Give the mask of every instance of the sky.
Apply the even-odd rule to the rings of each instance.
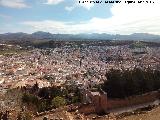
[[[135,3],[129,3],[124,1],[126,0],[121,0],[121,3],[105,3],[106,0],[98,0],[103,2],[101,3],[94,3],[89,1],[99,1],[97,0],[88,0],[88,2],[83,3],[83,0],[0,0],[0,33],[4,33],[13,32],[11,33],[19,32],[32,33],[37,31],[41,31],[53,33],[67,34],[90,33],[96,33],[119,34],[123,34],[125,35],[135,33],[145,33],[156,34],[160,35],[160,1],[156,0],[149,1],[145,1],[142,3],[138,3],[138,0],[135,0]]]

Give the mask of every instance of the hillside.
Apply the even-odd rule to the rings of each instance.
[[[160,107],[156,107],[158,108],[152,109],[152,110],[147,112],[143,114],[138,114],[125,117],[121,119],[118,120],[159,120],[160,118]]]
[[[129,35],[125,35],[115,34],[115,35],[103,33],[101,34],[96,33],[88,34],[54,34],[47,32],[37,31],[39,32],[37,32],[30,34],[20,32],[18,33],[10,33],[0,34],[0,41],[17,40],[57,40],[55,41],[64,40],[136,40],[153,41],[160,41],[160,35],[156,35],[145,33],[134,33]]]

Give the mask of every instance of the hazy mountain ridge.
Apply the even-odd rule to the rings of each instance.
[[[160,35],[157,35],[145,33],[135,33],[128,35],[123,35],[117,34],[115,35],[103,33],[101,34],[96,33],[88,34],[54,34],[47,32],[39,31],[31,34],[24,33],[20,32],[16,33],[10,33],[0,34],[0,40],[4,40],[2,41],[9,40],[45,40],[43,39],[50,40],[84,40],[84,39],[88,40],[92,39],[93,40],[134,40],[151,41],[160,41]]]

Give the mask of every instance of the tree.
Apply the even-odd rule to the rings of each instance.
[[[37,82],[33,85],[32,90],[34,92],[38,91],[39,87],[38,83]]]
[[[53,97],[52,103],[53,107],[57,108],[62,106],[66,105],[66,100],[62,97],[58,96],[54,98]]]
[[[108,97],[118,98],[122,98],[134,95],[145,94],[143,93],[149,92],[151,91],[160,89],[160,71],[156,70],[153,70],[149,69],[149,68],[144,70],[139,68],[136,68],[132,70],[125,70],[123,71],[111,69],[110,71],[106,73],[107,80],[104,83],[102,87],[102,89],[108,93]]]
[[[45,87],[43,88],[41,88],[38,93],[38,96],[42,98],[47,99],[49,98],[49,89]]]
[[[39,100],[38,101],[38,97],[34,95],[28,93],[24,93],[22,97],[22,102],[29,104],[30,103],[37,105]]]
[[[39,105],[37,106],[38,110],[38,112],[42,112],[46,110],[47,110],[47,106],[48,108],[47,103],[45,100],[41,100],[40,102],[39,100]]]
[[[121,79],[123,78],[122,76],[122,72],[119,70],[112,70],[114,69],[110,70],[106,75],[107,79],[107,81],[105,81],[103,87],[104,91],[105,91],[107,92],[109,97],[121,97],[121,98],[125,97],[125,87],[124,89],[125,83],[126,85],[125,79]]]

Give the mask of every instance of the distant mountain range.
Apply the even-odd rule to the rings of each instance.
[[[62,40],[134,40],[151,41],[156,41],[160,42],[160,35],[156,35],[145,33],[136,33],[128,35],[123,35],[117,34],[115,35],[103,33],[103,34],[94,33],[92,34],[52,34],[48,32],[45,32],[40,31],[30,34],[20,32],[18,33],[10,33],[0,34],[0,41],[4,41],[9,40],[9,41],[14,40],[23,40],[27,41],[34,40],[57,40],[55,41]]]

